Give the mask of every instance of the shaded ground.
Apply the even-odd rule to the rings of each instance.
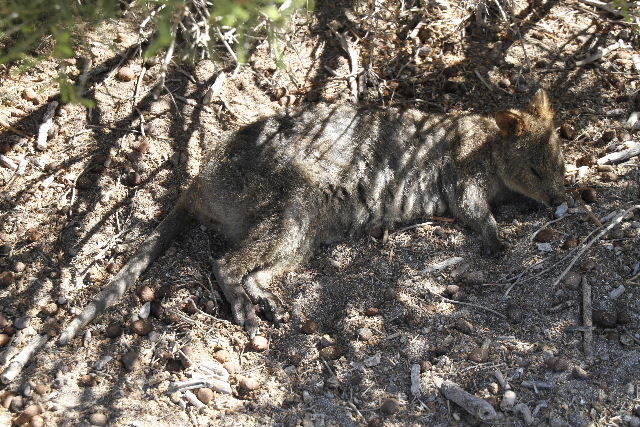
[[[532,236],[554,217],[551,210],[522,201],[497,209],[500,230],[511,246],[500,259],[484,257],[477,236],[455,223],[437,222],[390,234],[387,243],[367,237],[320,249],[309,265],[273,286],[291,312],[291,321],[279,329],[264,326],[270,349],[253,352],[246,334],[230,322],[230,312],[211,278],[210,263],[224,248],[216,237],[197,225],[179,238],[139,281],[155,291],[151,335],[137,336],[131,326],[143,305],[135,292],[87,328],[87,333],[64,348],[48,343],[16,380],[0,389],[5,404],[15,395],[23,395],[23,404],[42,403],[45,425],[84,425],[95,412],[105,414],[109,425],[316,426],[409,426],[484,425],[438,393],[433,379],[446,378],[494,405],[500,417],[494,425],[524,425],[524,415],[503,402],[506,390],[494,374],[499,370],[520,403],[533,412],[533,425],[574,426],[634,425],[640,415],[640,290],[638,284],[640,214],[630,215],[577,259],[570,280],[551,285],[577,253],[566,240],[588,241],[596,226],[577,200],[566,217],[551,224],[550,251],[541,251]],[[623,126],[629,115],[640,107],[632,54],[639,53],[637,35],[627,26],[580,3],[553,1],[520,4],[508,22],[498,19],[501,11],[489,9],[480,24],[465,4],[454,2],[366,2],[319,2],[316,14],[299,14],[284,35],[286,70],[274,67],[266,42],[257,46],[249,65],[236,70],[232,60],[203,61],[193,68],[172,66],[166,91],[155,101],[150,92],[160,66],[152,65],[137,87],[143,61],[122,56],[136,41],[137,27],[131,23],[115,22],[97,31],[89,54],[94,69],[104,66],[107,72],[95,73],[88,96],[96,100],[95,109],[66,105],[58,110],[47,150],[36,151],[34,141],[3,129],[0,148],[16,164],[25,159],[23,175],[0,166],[0,240],[12,251],[0,259],[2,277],[0,310],[6,335],[13,337],[26,315],[31,320],[22,335],[56,331],[70,320],[114,273],[168,211],[182,189],[197,172],[204,152],[227,131],[292,105],[318,101],[349,102],[349,59],[328,27],[344,33],[352,44],[359,37],[361,102],[382,105],[410,104],[427,112],[477,111],[489,114],[505,106],[523,105],[538,86],[548,89],[563,127],[569,189],[594,188],[597,201],[588,205],[598,219],[639,200],[637,157],[602,171],[592,161],[637,139],[637,131]],[[49,61],[23,76],[11,68],[0,75],[1,120],[33,136],[57,90],[53,80],[60,65]],[[221,359],[231,372],[232,395],[217,393],[205,408],[197,411],[182,395],[167,392],[171,383],[193,375],[179,361],[179,349],[190,346],[193,360]],[[593,358],[586,357],[583,344],[582,276],[591,287],[594,311]],[[577,68],[574,62],[622,38],[629,46],[588,65]],[[205,109],[200,101],[223,69],[228,75],[221,92]],[[411,365],[421,365],[422,395],[411,394]],[[463,257],[462,264],[428,273],[422,270],[453,257]],[[15,402],[13,412],[0,408],[0,424],[7,423],[21,410]],[[106,331],[111,323],[123,327],[124,335],[110,339]],[[116,73],[124,65],[133,71],[134,79],[123,82]],[[242,377],[257,380],[259,388],[248,391],[240,385]],[[123,356],[133,350],[138,363],[123,367]],[[78,59],[67,64],[78,75],[82,64]],[[25,88],[36,92],[33,102],[23,99]],[[439,295],[472,305],[454,304]]]

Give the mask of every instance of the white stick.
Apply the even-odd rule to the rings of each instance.
[[[616,163],[626,160],[632,157],[640,155],[640,143],[635,142],[630,148],[616,152],[611,153],[605,156],[598,159],[596,164],[600,165]]]
[[[45,334],[36,336],[27,346],[25,346],[22,350],[13,360],[9,366],[5,371],[0,378],[0,381],[4,384],[8,384],[13,381],[26,365],[34,354],[49,340],[49,336]]]
[[[58,105],[58,101],[52,101],[48,106],[48,107],[43,118],[43,122],[39,127],[37,140],[36,147],[38,150],[43,151],[47,149],[47,142],[48,134],[49,130],[53,127],[53,118],[55,111]]]
[[[18,167],[18,166],[13,160],[6,156],[0,154],[0,164],[5,167],[11,169],[15,171]]]
[[[598,51],[594,54],[582,60],[576,62],[576,66],[580,67],[600,59],[604,56],[613,51],[622,47],[625,47],[624,41],[619,39],[616,43],[612,44],[607,47],[603,48],[598,48]]]
[[[198,409],[202,408],[206,405],[200,401],[196,396],[196,395],[191,392],[187,390],[188,391],[184,391],[184,396],[189,402],[190,403]]]
[[[588,249],[605,234],[614,227],[621,222],[624,217],[629,213],[635,210],[640,209],[640,205],[634,205],[616,215],[607,226],[602,228],[599,233],[595,235],[592,239],[585,243],[583,245],[566,268],[556,279],[552,284],[551,289],[555,288],[566,275],[584,252]]]
[[[620,17],[625,16],[622,12],[611,7],[606,3],[598,0],[578,0],[582,3],[599,8]]]
[[[420,364],[413,364],[411,367],[411,392],[414,397],[418,398],[421,396],[420,377]]]

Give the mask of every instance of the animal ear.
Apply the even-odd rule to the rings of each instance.
[[[528,108],[529,112],[533,115],[541,118],[547,120],[552,120],[554,116],[553,109],[547,93],[544,89],[539,89],[535,94]]]
[[[521,114],[516,111],[510,110],[503,111],[499,111],[496,115],[496,123],[500,130],[503,135],[520,135],[524,132],[525,128],[525,123],[524,119]]]

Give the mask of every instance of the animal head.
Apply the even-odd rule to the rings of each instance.
[[[493,148],[493,155],[497,170],[500,177],[508,188],[550,206],[555,206],[561,203],[565,199],[564,178],[565,166],[559,142],[553,124],[554,113],[548,95],[544,90],[540,89],[536,93],[526,109],[511,109],[498,112],[495,118],[500,134]]]

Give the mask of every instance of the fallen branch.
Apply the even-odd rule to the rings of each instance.
[[[587,358],[591,358],[593,355],[593,332],[592,328],[593,324],[592,317],[592,306],[591,287],[588,283],[586,278],[583,276],[581,281],[582,285],[582,307],[584,330],[583,341],[584,339],[584,351]]]
[[[31,136],[30,135],[10,125],[0,118],[0,126],[1,126],[18,135],[22,137],[28,138]]]
[[[602,157],[597,160],[597,164],[600,165],[618,163],[633,157],[640,155],[640,143],[636,141],[633,145],[626,149],[612,153]]]
[[[503,319],[506,319],[506,316],[492,309],[482,306],[474,304],[461,301],[452,300],[432,291],[425,287],[426,290],[431,294],[440,298],[444,301],[453,304],[467,306],[487,311]]]
[[[607,3],[597,0],[577,0],[584,4],[592,6],[613,14],[620,17],[623,17],[624,15],[622,12],[613,8]]]
[[[174,383],[169,387],[168,393],[171,394],[177,391],[182,392],[189,390],[201,388],[209,388],[217,392],[228,394],[232,394],[231,386],[228,382],[215,378],[197,378],[195,379]]]
[[[618,42],[612,44],[606,47],[602,48],[602,47],[598,48],[596,53],[584,59],[575,62],[576,66],[580,67],[600,59],[604,56],[608,54],[613,51],[626,46],[623,40],[618,40]]]
[[[413,364],[411,367],[411,371],[410,375],[411,381],[411,385],[410,389],[413,396],[417,398],[421,397],[420,371],[420,364]]]
[[[464,390],[458,385],[450,381],[444,381],[440,388],[445,398],[452,401],[469,413],[484,422],[495,420],[497,416],[497,414],[493,407],[485,400],[469,393]]]
[[[43,121],[39,128],[37,137],[36,148],[41,151],[47,150],[47,140],[49,132],[53,126],[53,119],[55,111],[58,105],[58,101],[52,101],[48,106],[44,116]]]
[[[0,154],[0,165],[1,165],[14,171],[18,169],[18,165],[10,158],[6,156]]]
[[[593,244],[614,227],[619,224],[626,215],[635,210],[640,209],[640,205],[634,205],[614,216],[614,217],[607,226],[602,228],[600,232],[595,235],[592,239],[585,243],[583,245],[569,264],[553,283],[550,288],[555,288],[571,269],[573,266],[586,250],[590,248]]]
[[[357,43],[349,44],[344,35],[339,33],[329,25],[330,29],[338,40],[341,47],[348,55],[350,67],[350,73],[347,77],[354,102],[357,101],[359,92],[357,78],[359,66],[359,54],[360,52],[357,46]]]
[[[9,366],[0,377],[0,381],[4,384],[8,384],[13,381],[22,370],[28,363],[33,355],[43,346],[44,346],[50,337],[46,334],[37,336],[28,344],[27,344],[13,360]]]

